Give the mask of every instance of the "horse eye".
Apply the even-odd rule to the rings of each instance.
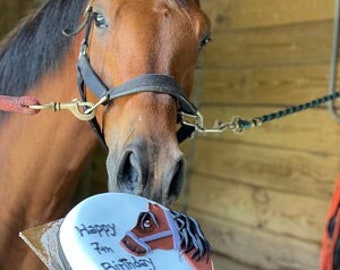
[[[208,36],[210,35],[206,36],[201,40],[200,44],[200,48],[202,48],[208,44],[212,40],[210,36]]]
[[[100,28],[107,28],[108,26],[108,25],[105,18],[101,13],[95,12],[94,15],[95,25]]]
[[[151,227],[152,225],[152,223],[150,219],[145,219],[143,223],[143,227],[147,229]]]

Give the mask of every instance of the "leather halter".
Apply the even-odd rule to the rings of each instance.
[[[177,132],[177,138],[179,143],[192,136],[193,132],[195,131],[195,127],[185,124],[181,119],[181,114],[191,115],[195,118],[198,113],[197,108],[189,101],[184,92],[173,77],[161,74],[145,74],[132,79],[117,87],[110,88],[105,84],[92,67],[87,52],[90,33],[93,25],[94,15],[92,7],[88,7],[87,10],[87,17],[86,22],[82,27],[86,27],[85,32],[85,36],[83,40],[77,65],[78,69],[78,75],[77,75],[80,94],[83,100],[86,101],[86,93],[85,88],[88,87],[96,96],[99,100],[104,100],[103,105],[107,104],[114,99],[133,94],[144,92],[150,92],[166,94],[175,97],[179,104],[178,121],[181,125]],[[95,118],[89,122],[96,133],[97,133],[103,145],[107,148],[103,134],[96,119]]]

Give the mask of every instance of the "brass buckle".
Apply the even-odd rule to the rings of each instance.
[[[28,106],[30,109],[39,110],[49,110],[55,112],[62,110],[68,110],[78,119],[83,121],[87,121],[92,120],[95,116],[95,109],[93,109],[88,112],[88,110],[94,107],[95,106],[93,103],[80,101],[77,99],[75,99],[70,102],[63,103],[59,102],[53,102],[45,104],[36,105],[32,105]],[[90,108],[88,109],[83,112],[83,110],[79,107],[86,107]]]

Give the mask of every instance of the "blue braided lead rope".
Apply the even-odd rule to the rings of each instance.
[[[311,101],[306,103],[290,107],[286,109],[278,111],[274,113],[268,114],[258,117],[256,117],[250,120],[246,120],[239,118],[235,118],[233,122],[237,128],[234,130],[237,132],[241,132],[250,128],[262,125],[264,123],[277,119],[281,118],[288,115],[302,111],[308,109],[316,107],[324,103],[340,98],[340,92],[335,92],[333,93],[325,96]]]

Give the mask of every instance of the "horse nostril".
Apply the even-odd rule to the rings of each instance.
[[[141,167],[138,156],[133,152],[127,152],[122,160],[118,171],[117,180],[117,184],[120,192],[132,193],[136,194],[140,194],[142,189],[141,182],[142,173],[141,172]]]
[[[185,173],[185,163],[183,159],[182,159],[178,161],[174,171],[172,175],[172,180],[171,178],[170,185],[168,191],[168,202],[171,203],[176,200],[179,196],[183,185]]]

